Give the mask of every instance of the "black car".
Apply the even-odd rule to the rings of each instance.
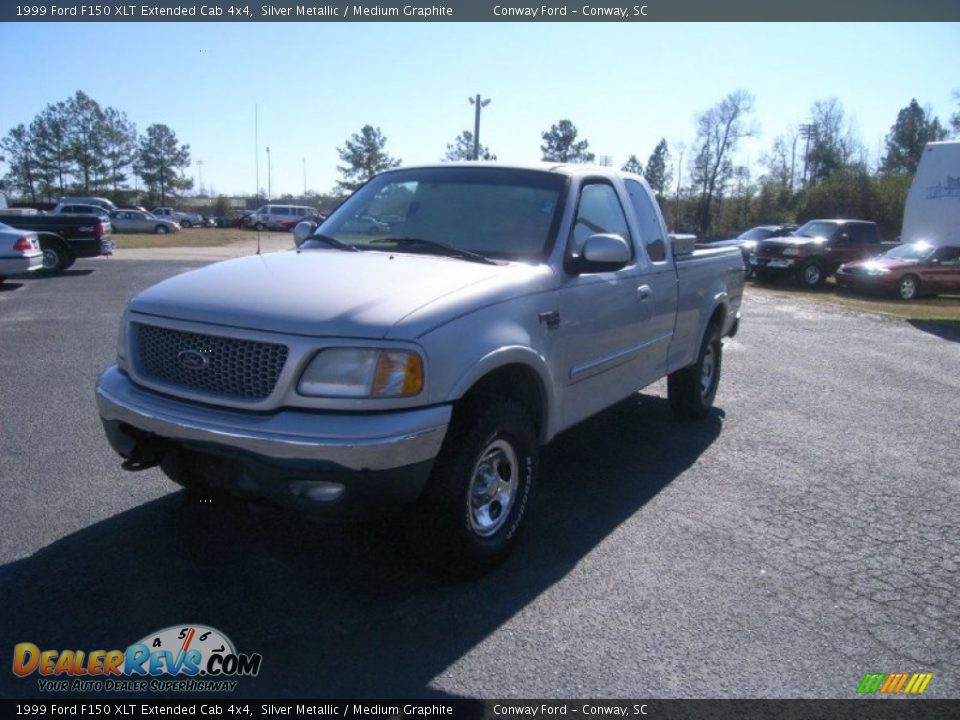
[[[710,243],[706,247],[723,247],[736,246],[740,248],[746,269],[746,276],[750,277],[754,269],[752,262],[752,258],[755,254],[758,243],[770,238],[787,236],[799,227],[794,224],[770,224],[753,227],[734,238]]]

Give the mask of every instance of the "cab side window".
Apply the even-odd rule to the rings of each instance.
[[[626,180],[625,185],[638,221],[641,235],[641,240],[652,263],[666,261],[666,246],[662,227],[654,207],[646,190],[639,182],[632,180]]]
[[[617,234],[626,240],[632,247],[629,230],[622,206],[613,187],[605,182],[591,182],[581,188],[577,209],[577,213],[571,233],[571,249],[573,253],[579,255],[587,238],[594,234]]]

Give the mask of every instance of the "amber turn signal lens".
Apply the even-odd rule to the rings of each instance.
[[[422,359],[417,353],[404,351],[381,351],[376,368],[371,396],[376,397],[406,397],[416,395],[422,390],[424,376]]]

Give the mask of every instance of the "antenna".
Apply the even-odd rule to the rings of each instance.
[[[255,204],[259,206],[259,155],[258,132],[258,106],[255,102]],[[257,255],[261,255],[261,247],[260,230],[255,227],[257,235]]]

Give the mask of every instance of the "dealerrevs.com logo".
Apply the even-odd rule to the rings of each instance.
[[[43,692],[228,692],[236,689],[238,677],[253,677],[259,673],[263,657],[258,653],[246,654],[237,652],[231,640],[221,632],[211,627],[187,624],[167,628],[147,636],[123,650],[43,650],[34,643],[24,642],[15,645],[13,655],[13,673],[22,679],[37,675],[38,689]]]

